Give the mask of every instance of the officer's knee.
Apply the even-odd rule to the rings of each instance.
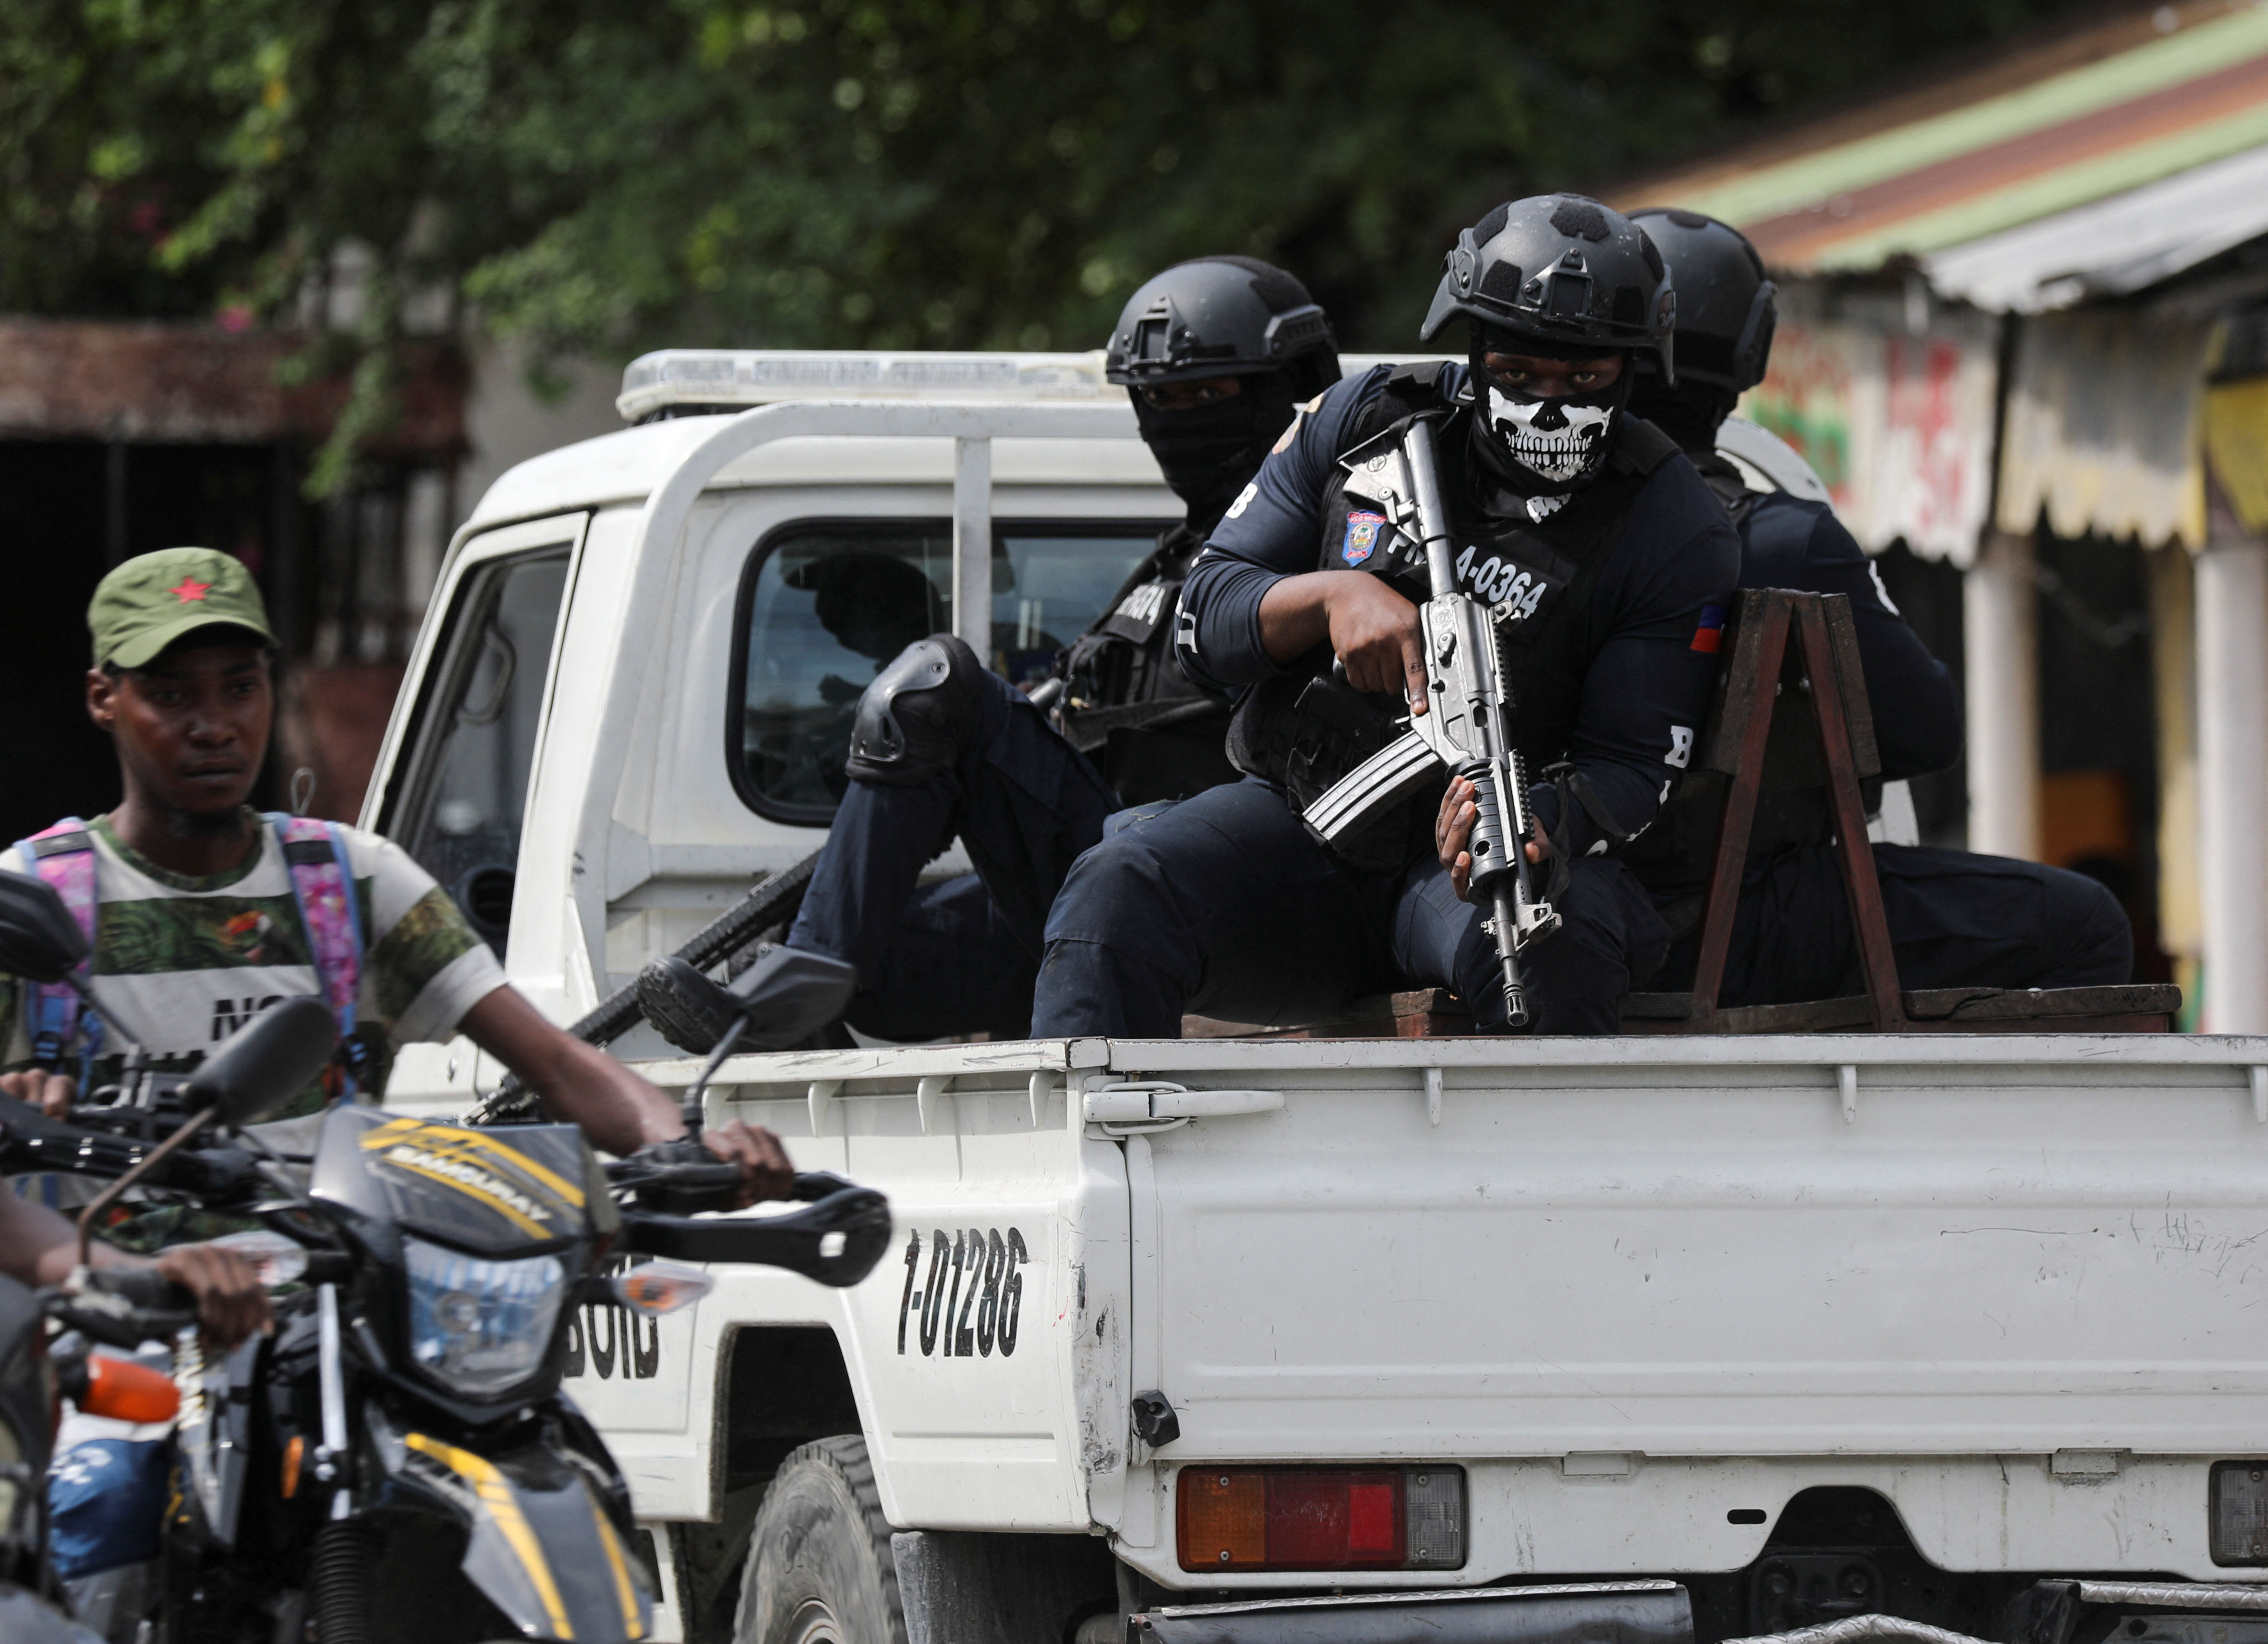
[[[1112,833],[1081,855],[1072,866],[1050,910],[1046,930],[1047,940],[1081,940],[1108,947],[1138,945],[1138,938],[1174,919],[1175,911],[1157,851],[1137,829]]]
[[[859,781],[903,786],[919,785],[954,764],[974,739],[985,670],[974,651],[956,635],[940,634],[913,643],[885,667],[862,696],[857,711],[845,768],[848,777]]]
[[[2090,877],[2066,870],[2047,869],[2046,874],[2051,911],[2049,925],[2057,934],[2058,983],[2063,985],[2104,985],[2123,984],[2132,980],[2133,944],[2131,921],[2110,888]]]
[[[1631,885],[1624,882],[1629,876],[1619,863],[1601,857],[1571,862],[1569,880],[1553,898],[1555,910],[1559,914],[1562,931],[1582,946],[1619,951],[1631,910]]]

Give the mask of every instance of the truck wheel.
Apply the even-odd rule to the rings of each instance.
[[[881,1511],[865,1445],[859,1436],[836,1436],[798,1448],[787,1456],[767,1491],[753,1527],[734,1632],[734,1644],[906,1644],[907,1635],[892,1550],[891,1530]]]

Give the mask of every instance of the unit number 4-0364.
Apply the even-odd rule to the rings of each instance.
[[[936,1230],[931,1233],[926,1276],[923,1275],[923,1239],[918,1229],[910,1235],[903,1257],[907,1271],[898,1323],[897,1352],[907,1353],[909,1323],[923,1356],[990,1356],[996,1346],[1003,1357],[1013,1354],[1018,1340],[1023,1280],[1020,1270],[1029,1257],[1021,1231],[1012,1227],[1004,1234],[998,1229]]]

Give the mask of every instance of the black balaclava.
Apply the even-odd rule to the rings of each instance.
[[[1289,424],[1301,396],[1285,372],[1270,372],[1241,376],[1241,392],[1222,402],[1186,410],[1165,411],[1149,406],[1138,390],[1130,390],[1142,437],[1159,464],[1167,483],[1186,505],[1188,527],[1201,536],[1208,535]]]
[[[1548,398],[1506,391],[1496,385],[1484,368],[1484,355],[1491,351],[1558,359],[1619,351],[1475,327],[1470,350],[1474,448],[1482,468],[1506,490],[1528,501],[1528,513],[1540,520],[1557,505],[1536,507],[1544,498],[1564,498],[1593,481],[1602,470],[1636,375],[1628,353],[1616,384],[1594,394]]]

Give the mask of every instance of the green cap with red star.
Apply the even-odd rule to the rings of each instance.
[[[205,548],[179,547],[137,556],[114,569],[99,583],[87,610],[95,664],[129,669],[146,667],[166,649],[193,631],[216,626],[247,630],[246,636],[271,649],[277,646],[257,586],[244,564],[230,555]]]

